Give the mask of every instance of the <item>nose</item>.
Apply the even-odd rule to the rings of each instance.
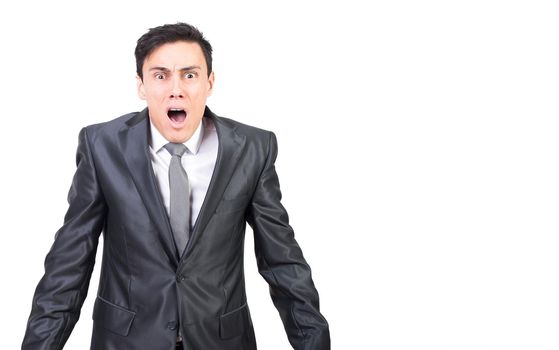
[[[170,95],[171,98],[182,98],[184,97],[183,94],[180,84],[180,78],[179,80],[176,76],[173,80],[172,87]]]

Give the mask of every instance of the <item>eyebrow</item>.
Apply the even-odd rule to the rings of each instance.
[[[198,69],[201,70],[201,67],[196,65],[192,66],[188,66],[177,69],[180,71],[190,71]],[[163,67],[156,66],[149,69],[151,71],[157,71],[170,72],[170,69]]]

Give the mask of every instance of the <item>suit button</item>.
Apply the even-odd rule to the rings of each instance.
[[[176,278],[177,282],[179,282],[179,283],[185,280],[186,278],[185,276],[181,274],[182,275],[178,275]]]
[[[176,321],[172,321],[167,323],[167,329],[174,331],[177,330],[177,323]]]

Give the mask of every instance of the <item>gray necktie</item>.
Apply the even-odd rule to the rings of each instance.
[[[169,143],[164,146],[172,156],[169,169],[170,195],[170,222],[179,255],[181,255],[186,246],[189,238],[190,224],[190,190],[188,177],[181,163],[181,157],[187,151],[186,145],[174,143]]]

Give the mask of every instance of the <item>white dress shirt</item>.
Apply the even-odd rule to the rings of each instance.
[[[214,124],[209,118],[202,118],[202,121],[190,139],[183,144],[188,148],[181,158],[182,165],[186,172],[189,180],[190,190],[191,230],[194,226],[207,192],[214,169],[216,161],[218,149],[218,138]],[[156,179],[168,216],[170,212],[170,199],[169,168],[172,155],[163,147],[169,142],[161,134],[150,120],[150,124],[151,136],[149,141],[151,161]]]

